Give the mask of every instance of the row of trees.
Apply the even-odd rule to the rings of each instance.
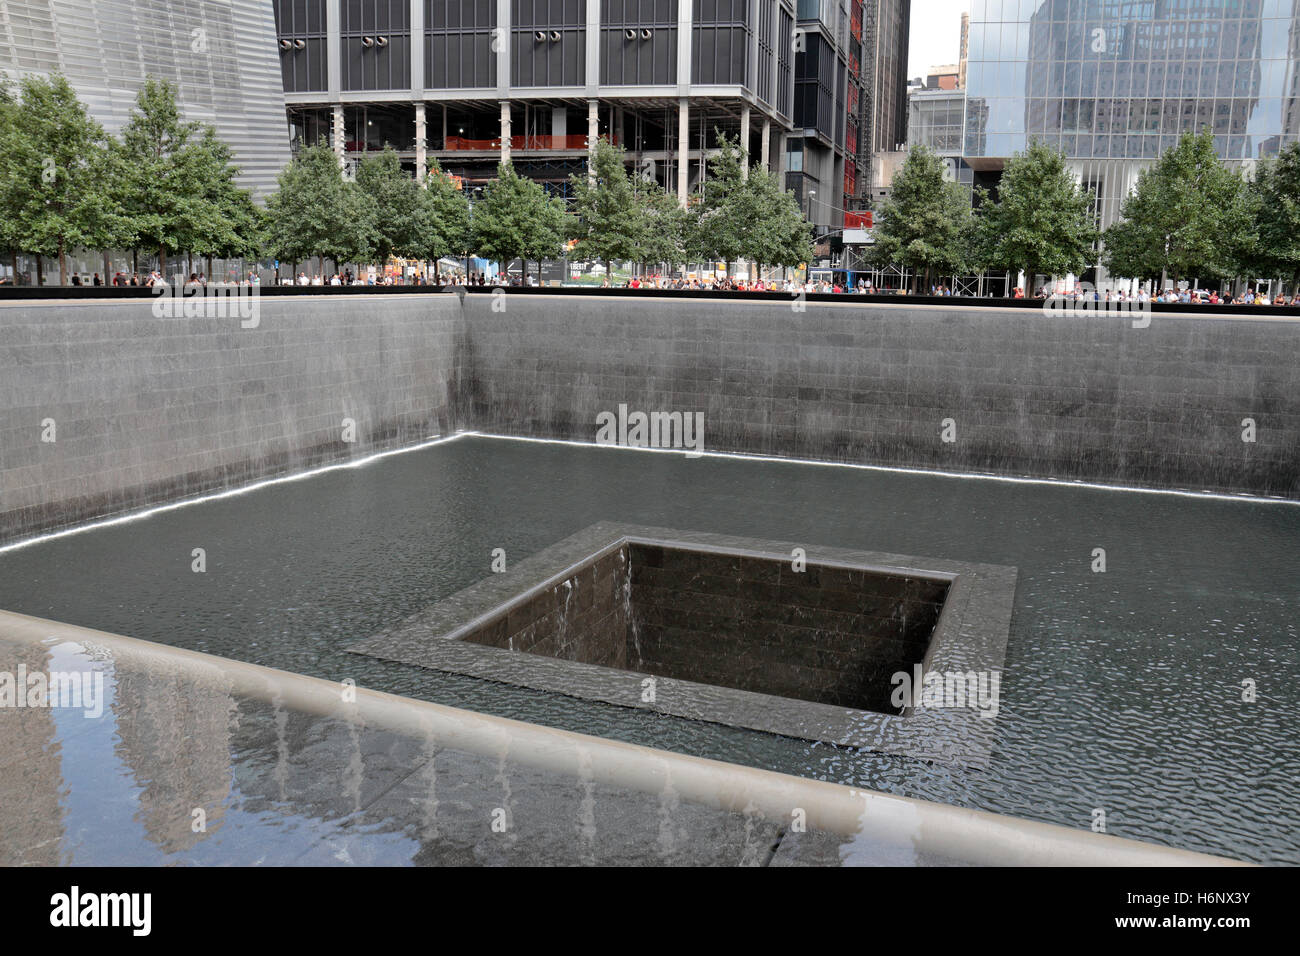
[[[1219,280],[1243,277],[1285,277],[1300,285],[1300,143],[1286,147],[1277,157],[1259,162],[1250,178],[1222,163],[1215,150],[1211,132],[1185,133],[1177,144],[1139,174],[1135,188],[1122,204],[1119,219],[1102,233],[1097,227],[1094,195],[1073,177],[1062,154],[1036,140],[1007,163],[995,201],[978,188],[973,197],[964,186],[945,180],[942,160],[923,146],[913,148],[895,179],[891,196],[881,211],[869,258],[875,265],[901,265],[914,271],[917,280],[991,270],[1024,271],[1030,283],[1036,274],[1052,276],[1077,275],[1101,263],[1115,276],[1145,280]]]
[[[624,150],[602,139],[596,146],[588,174],[570,177],[571,205],[503,163],[472,206],[435,164],[422,184],[405,174],[392,150],[362,159],[353,182],[344,179],[335,156],[326,146],[304,148],[282,174],[267,209],[271,224],[268,246],[279,258],[295,262],[315,256],[340,262],[395,257],[423,260],[473,253],[501,263],[538,261],[557,258],[569,251],[578,259],[605,262],[676,265],[690,261],[750,261],[763,266],[794,266],[811,256],[811,229],[792,194],[780,188],[775,176],[762,168],[746,169],[746,157],[737,143],[724,138],[701,194],[686,208],[651,178],[629,173]]]
[[[651,178],[629,174],[624,150],[603,140],[596,147],[588,175],[571,177],[571,206],[504,163],[474,204],[435,163],[420,183],[408,175],[391,149],[362,159],[352,179],[344,176],[335,153],[325,145],[302,148],[280,175],[277,189],[262,208],[236,182],[238,170],[212,126],[183,120],[170,83],[148,78],[120,138],[107,136],[63,77],[24,79],[16,90],[0,82],[0,253],[10,256],[16,276],[18,253],[36,254],[39,284],[42,258],[58,258],[62,283],[68,282],[67,255],[74,249],[142,249],[157,255],[164,275],[170,257],[273,258],[293,264],[316,257],[340,263],[386,261],[391,257],[430,261],[473,254],[503,263],[559,258],[573,242],[577,258],[675,265],[690,261],[746,259],[763,265],[793,266],[811,257],[811,231],[794,198],[764,169],[750,169],[738,142],[724,140],[703,189],[685,209]]]
[[[0,251],[9,255],[17,273],[16,255],[21,252],[57,259],[66,283],[66,258],[71,249],[146,249],[157,253],[164,267],[168,256],[183,251],[202,256],[244,256],[258,253],[263,217],[248,191],[238,188],[230,151],[210,126],[183,121],[170,85],[150,79],[140,91],[135,108],[120,137],[109,137],[89,114],[63,76],[24,79],[16,90],[0,82]]]

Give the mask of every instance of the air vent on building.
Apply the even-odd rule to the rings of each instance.
[[[390,40],[385,36],[380,36],[376,38],[377,45],[382,48],[387,46]]]
[[[650,29],[643,29],[641,32],[641,38],[644,40],[648,40],[652,37],[653,33]]]
[[[561,40],[561,32],[553,30],[550,34],[550,40],[553,42],[557,42]]]
[[[362,36],[361,43],[364,48],[369,48],[373,47],[375,42],[373,37],[369,36]]]
[[[306,48],[307,44],[306,40],[301,38],[293,40],[293,45],[296,50],[302,50]]]
[[[294,44],[288,39],[281,39],[279,42],[279,46],[282,52],[290,50]]]
[[[625,31],[625,38],[628,40],[635,40],[637,35],[636,31],[633,29],[629,29]]]
[[[538,30],[534,34],[536,42],[544,42],[546,39],[546,35],[545,31]]]

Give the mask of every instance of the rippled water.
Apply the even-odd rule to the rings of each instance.
[[[1112,834],[1264,862],[1300,863],[1300,747],[1294,734],[1300,701],[1300,507],[831,468],[805,464],[674,456],[466,437],[454,442],[0,554],[0,607],[26,613],[384,690],[681,752],[1082,828],[1103,808]],[[517,561],[600,519],[1016,566],[1020,574],[991,768],[962,770],[710,725],[357,657],[341,649],[486,576],[496,547]],[[207,572],[191,572],[192,549],[206,549]],[[1106,549],[1106,573],[1091,572],[1095,548]],[[1243,679],[1258,686],[1257,702],[1242,702]]]

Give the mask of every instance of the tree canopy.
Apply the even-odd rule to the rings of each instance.
[[[375,213],[373,228],[374,254],[384,261],[393,256],[404,258],[419,258],[426,241],[425,233],[428,227],[427,208],[418,183],[402,169],[400,159],[394,150],[386,147],[382,152],[364,157],[358,166],[355,180],[357,188],[373,201]]]
[[[685,260],[686,236],[689,221],[687,212],[680,204],[676,196],[663,188],[650,176],[637,175],[633,180],[636,210],[640,220],[640,241],[635,260],[644,263],[678,265]]]
[[[1247,262],[1258,275],[1287,276],[1293,284],[1300,283],[1300,144],[1293,143],[1282,149],[1275,158],[1263,161],[1257,168],[1254,179],[1248,188],[1254,199],[1258,236],[1253,248],[1257,251]]]
[[[552,257],[559,254],[567,237],[569,224],[562,200],[550,197],[539,183],[518,175],[511,163],[499,165],[497,178],[486,186],[482,199],[474,205],[472,215],[473,245],[482,256],[499,262],[504,271],[514,259],[525,260],[524,267],[526,273],[528,260]]]
[[[744,244],[745,256],[760,265],[792,267],[809,260],[813,255],[811,225],[804,216],[793,193],[783,188],[777,174],[758,166],[750,170],[747,188],[754,198],[755,217],[747,226]]]
[[[1027,283],[1031,287],[1036,274],[1056,275],[1079,274],[1096,261],[1095,245],[1099,237],[1091,207],[1092,197],[1079,184],[1066,166],[1063,154],[1036,140],[1007,163],[999,187],[999,201],[984,207],[981,225],[984,233],[982,248],[988,264],[1012,270],[1024,269]]]
[[[916,146],[910,150],[902,166],[895,175],[890,195],[881,208],[874,230],[875,241],[867,254],[868,260],[878,265],[897,264],[914,270],[914,288],[922,274],[961,272],[972,267],[977,238],[970,196],[961,185],[945,180],[942,160],[925,146]]]
[[[119,197],[132,234],[131,245],[140,245],[158,252],[161,272],[166,276],[168,256],[183,251],[210,251],[229,243],[230,237],[220,209],[212,202],[229,155],[217,156],[209,152],[217,142],[215,136],[205,136],[202,125],[182,119],[172,84],[150,76],[138,93],[136,106],[123,131],[117,155]]]
[[[1157,277],[1166,271],[1176,284],[1181,278],[1217,278],[1236,275],[1257,240],[1252,199],[1241,176],[1224,165],[1217,155],[1212,134],[1206,128],[1199,133],[1187,133],[1152,166],[1140,171],[1134,192],[1123,202],[1120,219],[1106,231],[1104,262],[1115,275],[1138,278]]]
[[[420,213],[421,257],[435,262],[443,256],[466,254],[471,243],[468,201],[462,190],[443,172],[435,160],[426,174],[421,195]]]
[[[23,79],[17,103],[7,92],[0,110],[0,215],[0,241],[11,249],[59,258],[61,282],[68,284],[66,254],[75,247],[103,248],[121,237],[124,224],[112,198],[108,139],[100,125],[92,119],[64,77],[56,74],[48,78],[30,77]]]
[[[303,148],[279,176],[278,189],[267,201],[269,246],[278,259],[296,262],[316,256],[334,260],[336,264],[367,259],[373,250],[376,211],[375,200],[355,184],[345,181],[336,155],[328,145],[320,144]]]
[[[645,213],[649,210],[641,203],[627,170],[625,150],[602,137],[596,145],[590,164],[591,174],[570,176],[573,215],[572,236],[576,239],[575,256],[608,264],[612,260],[645,261],[645,249],[649,234]]]
[[[753,221],[757,209],[753,192],[747,188],[745,177],[746,156],[738,141],[724,136],[720,136],[720,146],[716,155],[709,159],[705,181],[698,197],[692,206],[687,249],[692,258],[721,261],[730,263],[746,254],[746,230]]]

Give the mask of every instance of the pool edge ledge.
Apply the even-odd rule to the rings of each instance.
[[[120,665],[152,673],[184,673],[192,679],[210,681],[228,692],[282,704],[303,712],[419,736],[435,735],[448,745],[579,778],[580,772],[605,782],[649,793],[662,793],[668,784],[687,801],[731,812],[759,811],[774,820],[786,820],[796,808],[804,812],[808,827],[848,838],[861,837],[975,865],[1046,866],[1250,866],[1245,862],[1118,837],[844,786],[644,747],[344,685],[309,676],[0,610],[0,642],[45,647],[65,641],[102,647]],[[345,704],[345,690],[355,699]]]

